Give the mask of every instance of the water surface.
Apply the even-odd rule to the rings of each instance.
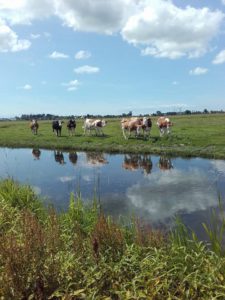
[[[68,207],[70,192],[76,193],[81,192],[84,201],[92,201],[94,193],[98,197],[105,213],[118,217],[120,215],[129,216],[134,214],[142,219],[155,225],[162,224],[170,225],[175,215],[179,215],[186,224],[201,234],[201,224],[209,219],[210,210],[218,205],[218,194],[225,199],[225,161],[196,158],[192,159],[170,158],[163,156],[111,154],[96,153],[51,151],[39,149],[17,149],[1,148],[0,178],[12,177],[20,182],[32,185],[36,192],[43,196],[47,197],[46,202],[52,202],[56,208],[60,210]]]

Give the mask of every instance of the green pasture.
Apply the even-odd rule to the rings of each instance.
[[[159,131],[156,125],[156,117],[152,117],[153,125],[150,138],[146,140],[142,137],[137,139],[132,136],[129,140],[124,140],[120,125],[120,119],[107,119],[108,123],[104,130],[105,136],[84,136],[82,127],[84,120],[77,120],[77,126],[75,136],[69,137],[66,126],[67,119],[63,125],[62,136],[58,137],[53,134],[51,125],[51,121],[39,121],[39,131],[37,136],[33,135],[30,130],[28,121],[4,121],[0,122],[0,146],[5,147],[24,147],[53,149],[78,150],[114,152],[130,152],[134,153],[140,152],[145,153],[174,155],[190,157],[195,156],[215,158],[225,158],[225,114],[201,114],[203,115],[177,116],[169,117],[174,124],[171,135],[159,137]]]

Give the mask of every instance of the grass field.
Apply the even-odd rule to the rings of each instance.
[[[37,148],[73,150],[115,152],[129,152],[136,153],[138,152],[156,154],[165,154],[177,156],[192,157],[196,156],[212,158],[225,158],[225,114],[208,114],[204,115],[176,116],[171,117],[171,121],[175,124],[172,128],[172,133],[168,136],[160,137],[158,129],[156,125],[156,117],[152,118],[153,126],[149,140],[145,140],[141,137],[137,139],[132,137],[128,140],[124,140],[120,126],[120,119],[107,119],[108,123],[104,130],[105,136],[83,136],[83,120],[78,120],[77,123],[76,133],[74,137],[69,136],[66,127],[66,120],[64,124],[61,137],[57,137],[53,134],[51,126],[51,121],[39,121],[39,131],[37,136],[33,135],[29,127],[29,122],[25,121],[4,121],[0,122],[0,146],[5,147],[26,147]]]

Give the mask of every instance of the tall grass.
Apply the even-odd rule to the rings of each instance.
[[[0,182],[0,299],[134,299],[225,299],[225,259],[222,252],[211,251],[203,242],[199,242],[194,235],[190,235],[184,225],[180,222],[170,236],[152,228],[136,220],[130,220],[130,225],[125,226],[114,222],[112,218],[103,215],[96,202],[86,207],[80,197],[71,196],[68,211],[64,213],[58,214],[51,208],[47,210],[43,208],[42,204],[29,187],[21,186],[10,180]]]

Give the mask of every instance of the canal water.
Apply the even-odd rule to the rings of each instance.
[[[225,200],[225,160],[213,160],[198,158],[188,159],[178,158],[170,158],[164,155],[160,156],[133,154],[109,154],[93,152],[67,152],[36,149],[18,149],[0,148],[1,157],[0,164],[0,178],[2,179],[10,177],[22,183],[26,183],[32,186],[37,193],[44,197],[46,203],[53,203],[57,210],[63,210],[67,209],[71,192],[75,194],[80,193],[84,201],[92,201],[94,194],[100,202],[102,208],[106,214],[110,214],[116,218],[120,216],[135,216],[154,225],[164,225],[168,226],[173,223],[175,216],[180,216],[184,223],[202,235],[202,222],[208,222],[212,208],[218,207],[218,196]]]

